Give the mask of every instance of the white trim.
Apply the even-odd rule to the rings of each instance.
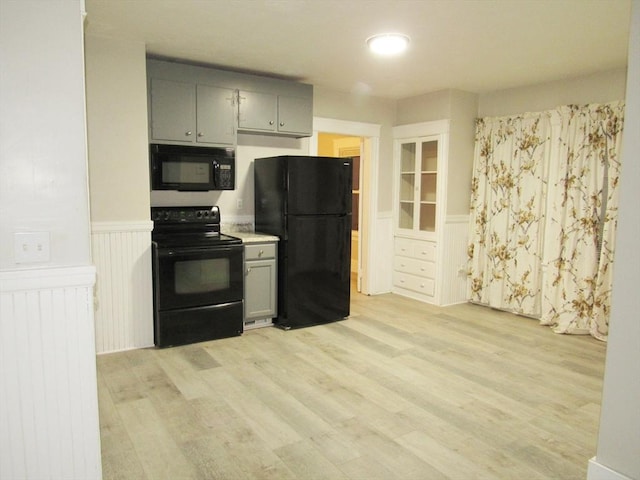
[[[380,139],[381,125],[318,117],[313,117],[313,135],[309,140],[309,151],[311,155],[317,154],[318,146],[318,132],[335,133],[351,136],[366,137],[370,142],[370,170],[367,200],[368,220],[366,229],[363,233],[367,248],[363,249],[363,242],[359,244],[360,248],[367,251],[367,258],[360,258],[361,265],[365,265],[366,277],[362,283],[362,293],[368,294],[375,290],[375,281],[377,276],[374,270],[378,266],[371,260],[373,252],[377,251],[375,247],[378,241],[376,224],[377,212],[378,184],[380,148]]]
[[[92,265],[84,266],[60,267],[0,271],[0,291],[7,293],[22,291],[76,287],[91,287],[95,284],[96,276],[96,268]]]
[[[453,224],[464,223],[468,223],[470,217],[467,213],[467,215],[450,215],[446,216],[445,220],[445,224]]]
[[[313,130],[328,133],[336,133],[354,136],[365,137],[380,137],[381,125],[377,124],[364,123],[319,117],[313,117]],[[314,151],[312,148],[310,151]]]
[[[592,457],[588,463],[587,480],[632,480],[632,478],[620,473],[613,470],[608,467],[597,462],[596,457]]]
[[[450,120],[439,120],[437,121],[433,121],[410,124],[393,127],[393,138],[398,139],[436,135],[444,133],[449,133],[450,124]]]
[[[91,222],[91,229],[92,233],[119,232],[151,232],[153,228],[153,223],[150,219],[149,221],[139,221],[117,222]]]

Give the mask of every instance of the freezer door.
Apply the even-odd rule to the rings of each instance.
[[[344,214],[351,213],[352,195],[352,158],[315,157],[288,157],[288,188],[287,215],[327,214]]]
[[[278,325],[285,328],[296,328],[330,322],[342,319],[349,315],[350,291],[350,258],[351,214],[345,215],[305,216],[288,216],[288,238],[281,262],[282,274],[279,287],[282,288],[280,299]]]

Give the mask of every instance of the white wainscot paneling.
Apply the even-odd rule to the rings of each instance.
[[[443,267],[442,281],[440,293],[440,305],[448,305],[467,302],[466,293],[467,278],[466,271],[468,259],[468,228],[469,216],[465,215],[453,215],[447,217],[445,221],[444,230],[442,238],[441,259]]]
[[[374,269],[372,277],[373,278],[371,294],[381,294],[391,292],[392,288],[393,256],[393,216],[392,212],[383,212],[378,215],[376,219],[375,230],[375,244],[371,250],[370,259],[371,268]]]
[[[153,303],[151,257],[151,231],[154,225],[150,222],[116,223],[106,222],[92,223],[92,254],[97,273],[95,303],[96,347],[97,354],[153,346]]]
[[[0,271],[0,479],[101,479],[100,443],[92,298],[96,271],[92,266]]]

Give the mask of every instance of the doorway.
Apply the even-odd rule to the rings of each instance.
[[[377,188],[379,148],[381,125],[318,117],[314,117],[313,135],[310,139],[309,148],[310,155],[317,155],[320,132],[337,135],[339,137],[357,137],[360,142],[359,148],[360,158],[360,177],[358,229],[358,271],[356,281],[356,291],[368,295],[379,293],[386,290],[380,288],[381,279],[385,279],[389,276],[380,272],[384,270],[385,264],[381,262],[373,262],[371,252],[377,251],[378,233],[380,227],[377,216]]]
[[[321,156],[344,157],[349,157],[353,159],[352,213],[351,258],[351,267],[352,285],[357,291],[361,292],[360,274],[360,239],[362,234],[360,230],[361,205],[360,198],[360,193],[363,188],[361,181],[362,176],[361,151],[363,138],[337,134],[318,132],[318,145],[317,154]]]

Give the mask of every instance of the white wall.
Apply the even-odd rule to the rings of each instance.
[[[638,208],[638,192],[640,188],[640,89],[640,0],[634,0],[632,10],[624,134],[622,150],[622,173],[620,183],[620,202],[613,284],[611,316],[607,350],[602,407],[597,452],[589,467],[588,478],[592,480],[607,479],[640,479],[640,300],[637,289],[640,282],[640,252],[637,247],[640,236],[640,212]]]
[[[450,140],[448,164],[446,215],[468,215],[470,202],[475,130],[475,121],[478,104],[478,95],[457,90],[452,90],[450,98]]]
[[[479,94],[478,117],[499,116],[548,110],[561,105],[574,104],[603,103],[624,99],[626,84],[626,69],[617,69],[599,73],[523,87],[483,93]]]
[[[395,123],[396,101],[334,91],[319,87],[314,87],[314,116],[323,118],[381,125],[379,150],[380,149],[378,177],[378,189],[377,210],[379,214],[390,214],[392,210],[393,160],[393,153],[392,128]],[[343,132],[324,132],[328,133],[345,133]]]
[[[0,14],[0,56],[2,60],[0,82],[0,269],[29,268],[88,264],[90,260],[85,125],[84,78],[79,1],[55,2],[26,2],[3,1]],[[14,256],[14,232],[49,232],[50,244],[50,260],[33,264],[18,264]]]
[[[92,304],[95,271],[90,263],[85,112],[83,42],[81,0],[51,2],[2,0],[0,8],[0,56],[2,63],[0,78],[0,439],[0,479],[97,479],[101,477],[100,448]],[[18,264],[14,256],[13,232],[35,232],[49,233],[49,256],[36,263]]]
[[[145,47],[143,43],[95,37],[88,34],[85,36],[86,64],[87,118],[88,127],[89,177],[92,222],[117,222],[149,220],[149,174],[148,157]]]

